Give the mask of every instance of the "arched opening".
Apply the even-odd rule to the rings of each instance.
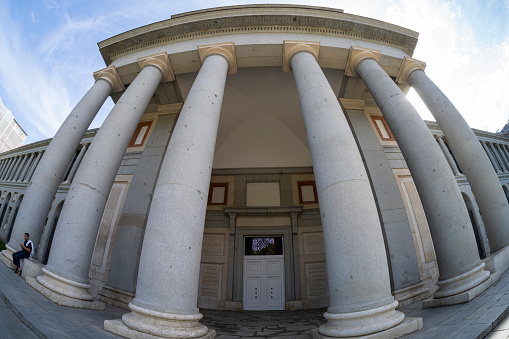
[[[47,264],[55,231],[63,205],[65,200],[62,200],[57,206],[54,212],[53,217],[51,223],[51,229],[49,237],[47,241],[47,245],[45,251],[45,252],[42,258],[42,263],[46,265]]]
[[[1,221],[0,228],[0,237],[4,242],[8,242],[7,239],[7,233],[5,227],[4,229],[4,225],[3,221],[5,217],[9,203],[11,197],[11,193],[7,193],[7,194],[2,205],[2,211],[0,215],[0,223]]]
[[[502,185],[503,190],[505,194],[506,198],[509,204],[509,189],[504,185]]]
[[[464,193],[462,193],[463,198],[466,206],[472,226],[474,233],[477,245],[480,258],[483,259],[486,257],[484,249],[482,245],[482,243],[478,227],[478,223],[475,215],[473,205],[469,197]]]
[[[20,195],[16,202],[14,209],[14,212],[12,218],[7,227],[8,227],[8,230],[7,241],[10,241],[10,238],[12,233],[13,227],[15,223],[19,209],[20,206],[23,199],[24,195]]]

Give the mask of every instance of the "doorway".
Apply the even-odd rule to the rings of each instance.
[[[243,284],[243,310],[285,310],[285,296],[283,236],[272,236],[270,237],[244,237],[245,244]]]

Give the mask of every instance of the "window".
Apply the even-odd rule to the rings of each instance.
[[[372,115],[370,116],[382,141],[395,141],[395,139],[384,117],[382,116],[376,115]]]
[[[228,183],[212,183],[211,182],[209,191],[208,204],[211,205],[226,205],[227,203],[228,185]]]
[[[305,182],[299,182],[297,183],[298,187],[299,199],[299,204],[311,204],[318,203],[317,192],[316,185],[314,181],[307,181]]]
[[[133,147],[142,146],[144,143],[146,139],[149,130],[152,123],[152,121],[147,121],[143,122],[140,122],[137,127],[129,145],[129,147]]]
[[[283,246],[282,237],[278,236],[274,237],[245,237],[245,255],[283,255]]]

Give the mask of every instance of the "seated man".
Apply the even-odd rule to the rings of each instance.
[[[13,262],[15,266],[15,272],[19,276],[21,275],[20,262],[21,259],[29,258],[33,250],[33,244],[31,240],[29,240],[29,234],[25,232],[24,237],[24,243],[20,243],[21,248],[22,250],[14,253],[12,254],[13,260]]]

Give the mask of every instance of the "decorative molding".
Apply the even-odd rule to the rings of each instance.
[[[202,64],[206,57],[213,54],[217,54],[222,56],[226,58],[229,63],[229,67],[228,74],[237,74],[237,66],[235,48],[233,41],[228,43],[223,43],[204,45],[198,46],[198,50],[200,58]]]
[[[120,92],[125,90],[125,88],[115,66],[111,66],[100,70],[93,73],[94,78],[96,81],[100,79],[107,80],[105,81],[109,82],[113,89],[113,93],[115,93]]]
[[[341,106],[343,110],[359,110],[364,111],[365,109],[365,102],[364,100],[354,99],[343,98],[339,98],[340,106]]]
[[[143,57],[137,59],[140,69],[142,69],[148,65],[155,66],[162,72],[163,76],[162,82],[167,82],[176,80],[167,54],[168,53],[165,52]]]
[[[378,50],[371,49],[354,46],[351,46],[346,68],[345,71],[345,75],[352,77],[358,77],[357,72],[357,66],[359,63],[361,61],[368,58],[371,58],[379,62],[381,54],[382,53]]]
[[[294,54],[301,51],[306,51],[311,53],[315,58],[318,62],[320,43],[318,42],[309,41],[305,41],[283,40],[283,72],[292,72],[290,61]]]
[[[408,84],[408,78],[411,73],[416,70],[424,70],[426,66],[425,62],[420,61],[409,57],[405,56],[400,67],[396,78],[396,82],[402,84]]]

